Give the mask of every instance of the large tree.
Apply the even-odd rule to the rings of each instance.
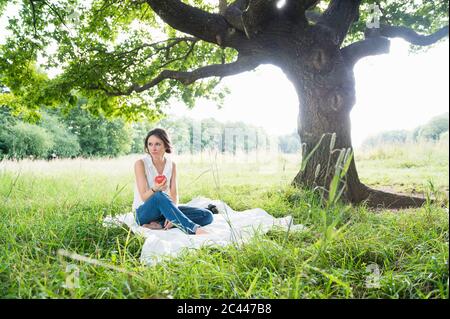
[[[138,115],[157,116],[171,97],[179,97],[192,107],[196,98],[205,97],[221,100],[226,93],[217,89],[220,78],[255,69],[259,65],[269,63],[280,67],[294,86],[299,98],[298,132],[304,147],[304,154],[311,154],[294,180],[294,185],[329,187],[332,177],[326,168],[335,165],[338,151],[330,157],[330,142],[335,149],[352,149],[350,113],[355,103],[355,82],[353,69],[356,62],[365,57],[389,52],[390,38],[400,37],[416,46],[428,46],[448,36],[448,1],[398,0],[394,1],[348,0],[239,0],[235,1],[169,0],[96,0],[88,1],[66,0],[23,0],[20,7],[20,17],[10,20],[9,27],[12,34],[1,48],[0,81],[12,91],[0,98],[18,111],[31,112],[42,105],[60,105],[64,101],[74,104],[74,95],[80,94],[89,98],[88,108],[93,112],[109,115],[123,115],[134,118]],[[423,199],[387,193],[371,189],[360,182],[353,157],[346,175],[344,198],[354,203],[365,201],[371,206],[404,207],[423,204]],[[59,66],[64,72],[50,79],[35,70],[38,60],[46,62],[44,67]],[[370,16],[376,13],[375,7],[381,10],[380,24]],[[4,1],[0,0],[0,9],[4,7]],[[368,29],[366,22],[373,22]]]

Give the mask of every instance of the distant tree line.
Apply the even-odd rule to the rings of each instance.
[[[362,144],[363,147],[370,148],[378,145],[394,143],[419,142],[422,141],[439,141],[437,140],[448,138],[449,122],[449,112],[434,117],[424,125],[419,126],[412,130],[400,130],[386,131],[370,137],[364,140]]]
[[[155,124],[142,122],[133,124],[133,141],[131,149],[133,153],[143,152],[143,140],[147,133],[151,128],[158,127],[165,128],[170,136],[174,147],[174,152],[178,154],[193,153],[210,150],[214,150],[223,153],[251,152],[257,150],[267,150],[274,146],[275,141],[261,128],[241,122],[228,122],[224,123],[212,118],[201,120],[196,120],[186,117],[181,117],[177,118],[167,118],[162,120]]]
[[[279,151],[283,153],[299,153],[301,149],[301,143],[300,138],[297,132],[292,132],[294,133],[283,135],[278,137],[278,141]]]
[[[364,140],[362,144],[363,147],[370,148],[378,145],[396,143],[416,142],[425,141],[437,141],[443,139],[448,139],[449,123],[449,113],[447,112],[433,118],[425,124],[417,127],[412,130],[395,130],[382,132],[374,136],[372,136]],[[278,143],[279,151],[283,153],[297,153],[301,151],[301,142],[297,132],[292,132],[294,133],[283,135],[278,137]]]
[[[212,118],[204,120],[196,120],[186,117],[165,118],[157,122],[145,121],[129,123],[119,119],[110,120],[101,115],[94,116],[84,108],[85,100],[81,100],[76,107],[65,113],[54,110],[45,111],[38,122],[32,123],[13,115],[8,107],[0,105],[0,159],[7,158],[13,159],[34,158],[45,159],[83,157],[114,157],[134,153],[141,153],[145,150],[143,140],[150,129],[157,127],[161,127],[167,130],[171,137],[175,154],[195,153],[208,150],[215,150],[222,153],[251,152],[257,150],[277,150],[283,153],[297,153],[301,151],[301,143],[297,132],[276,137],[268,136],[264,129],[241,122],[230,122],[224,123]],[[368,138],[363,143],[363,147],[373,147],[381,144],[415,142],[424,140],[433,141],[448,138],[449,122],[449,112],[433,118],[427,123],[412,130],[387,131]]]
[[[77,106],[64,114],[55,110],[44,111],[40,120],[35,123],[30,123],[19,117],[14,116],[8,107],[0,105],[0,158],[18,159],[29,158],[41,159],[87,157],[114,157],[134,153],[142,153],[144,149],[144,138],[150,129],[157,127],[165,128],[171,136],[174,150],[177,154],[192,153],[213,149],[220,152],[235,153],[239,151],[250,152],[259,149],[268,149],[273,146],[274,141],[263,129],[240,122],[231,122],[223,123],[213,119],[198,121],[185,117],[179,118],[163,119],[158,122],[145,121],[132,123],[127,123],[121,119],[110,120],[100,115],[94,116],[83,108],[83,100]]]
[[[20,159],[27,158],[67,158],[80,156],[84,157],[101,156],[116,156],[128,153],[131,148],[131,132],[127,124],[121,120],[110,121],[103,117],[95,117],[79,106],[64,115],[54,111],[43,112],[40,120],[34,124],[12,115],[7,107],[0,107],[0,158]]]

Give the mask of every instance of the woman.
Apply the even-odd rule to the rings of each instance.
[[[144,141],[144,148],[147,155],[135,163],[135,172],[136,184],[133,208],[136,212],[136,220],[138,224],[151,229],[168,229],[175,226],[188,234],[207,234],[207,232],[200,227],[211,223],[213,219],[213,215],[209,210],[205,209],[181,205],[178,207],[177,179],[176,174],[176,164],[164,155],[172,151],[171,143],[165,130],[157,128],[150,131],[147,135]],[[155,181],[156,175],[160,179],[162,179],[161,175],[165,175],[165,179],[161,181]]]

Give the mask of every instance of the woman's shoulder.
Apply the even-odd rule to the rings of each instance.
[[[135,169],[137,167],[144,167],[144,158],[140,158],[136,160],[134,164]]]

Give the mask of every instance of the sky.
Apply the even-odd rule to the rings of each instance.
[[[386,130],[409,130],[425,123],[433,117],[448,111],[449,99],[449,43],[448,39],[437,44],[422,53],[408,53],[408,43],[400,39],[391,39],[391,53],[362,59],[355,65],[356,93],[356,104],[351,113],[353,145],[357,148],[367,137]],[[220,121],[241,121],[264,128],[269,134],[280,135],[293,133],[297,130],[298,99],[293,87],[280,69],[271,65],[262,65],[254,71],[224,78],[221,85],[226,85],[231,92],[225,99],[223,107],[219,110],[214,102],[205,100],[198,101],[194,109],[190,110],[181,103],[175,102],[166,110],[171,115],[191,117],[198,120],[212,117]],[[5,33],[6,19],[0,19],[0,44]],[[8,14],[12,14],[15,10],[11,8]]]

